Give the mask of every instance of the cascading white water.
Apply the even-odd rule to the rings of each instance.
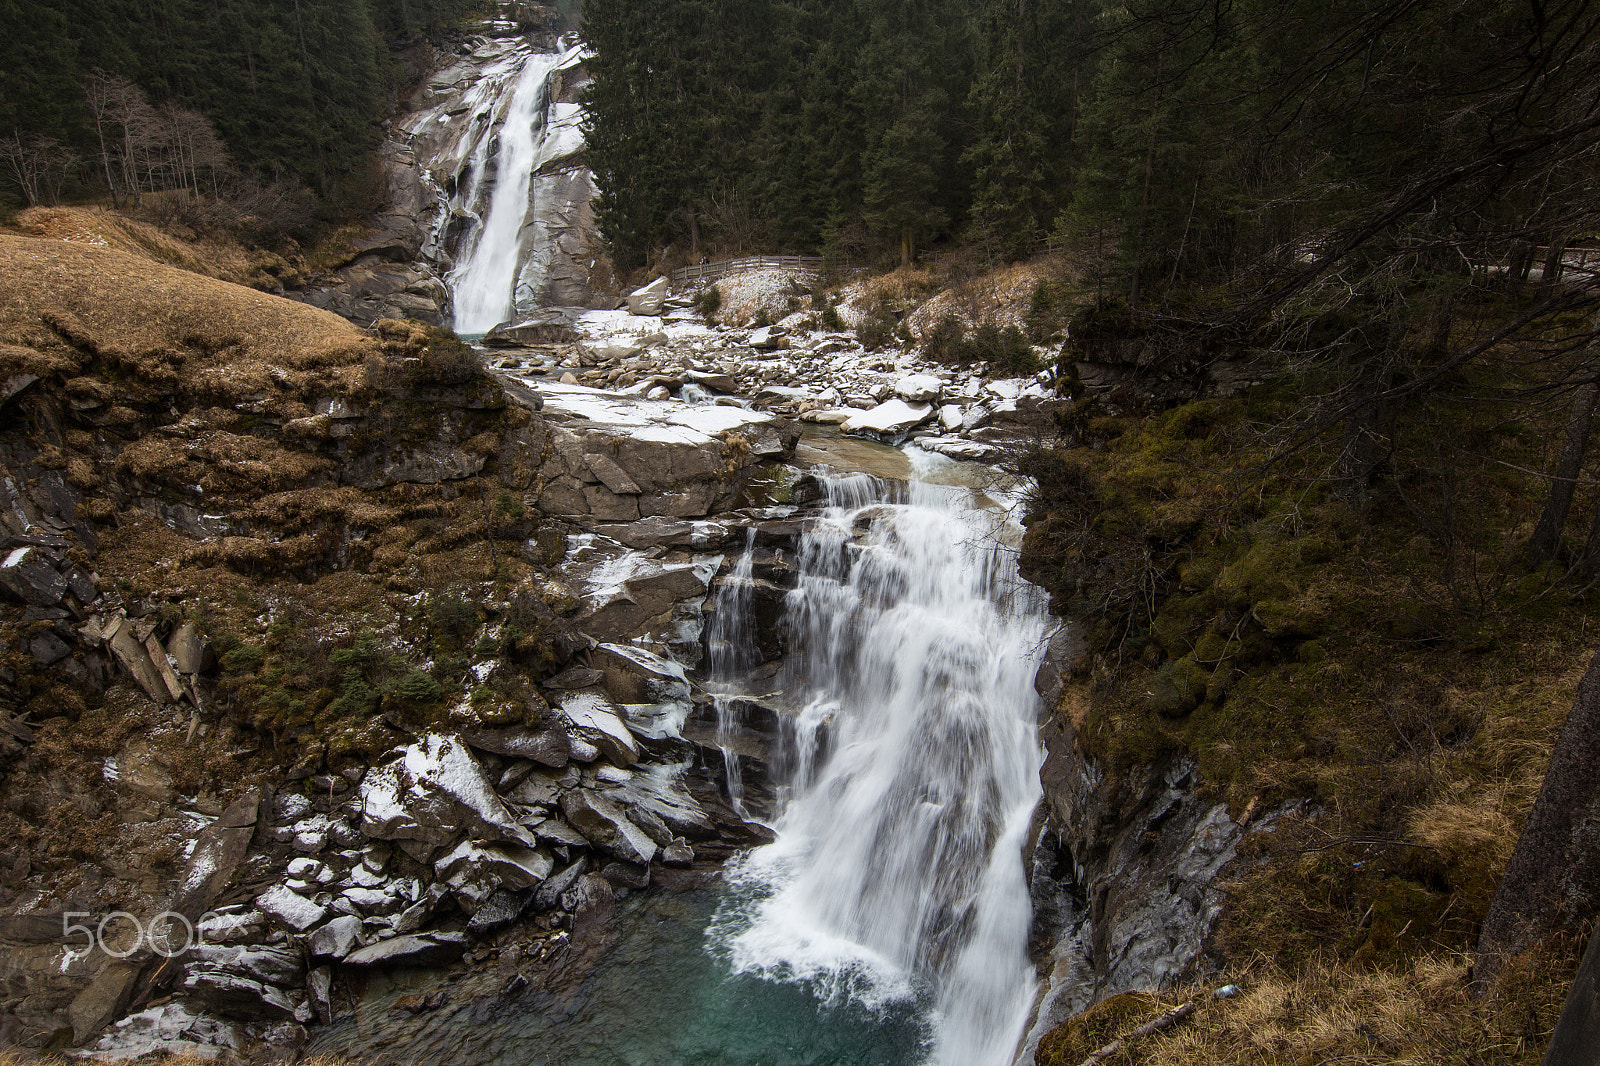
[[[571,131],[554,117],[560,112],[550,104],[550,76],[572,60],[573,52],[563,53],[518,53],[511,62],[517,64],[515,76],[507,83],[502,80],[485,105],[487,110],[468,125],[468,132],[479,139],[472,152],[468,175],[474,186],[461,198],[471,203],[486,177],[493,175],[486,210],[480,207],[481,223],[468,233],[448,278],[454,301],[454,328],[461,333],[482,333],[515,315],[516,291],[523,255],[523,230],[528,217],[533,174],[541,160],[552,153],[545,140],[566,138]]]
[[[997,515],[974,507],[968,491],[915,483],[897,494],[884,483],[859,475],[828,481],[830,507],[801,544],[800,580],[788,603],[793,667],[810,700],[797,724],[791,799],[778,817],[776,843],[753,852],[731,875],[755,902],[718,919],[712,939],[737,972],[809,984],[819,995],[877,1006],[908,999],[932,1008],[930,1061],[945,1066],[1004,1066],[1012,1061],[1035,984],[1025,947],[1031,914],[1021,857],[1022,842],[1040,793],[1034,678],[1044,626],[1043,599],[1016,575],[1014,553],[996,538]],[[806,747],[828,721],[830,751],[822,759]]]
[[[741,760],[733,743],[738,724],[740,694],[731,690],[719,691],[755,664],[750,633],[750,611],[755,535],[754,526],[747,530],[744,550],[718,589],[712,623],[707,642],[709,654],[707,688],[716,716],[716,741],[723,755],[724,773],[730,805],[743,819],[751,817],[744,804]]]

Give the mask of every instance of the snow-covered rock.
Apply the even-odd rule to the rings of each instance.
[[[581,737],[597,747],[600,752],[618,766],[627,766],[639,761],[640,751],[636,740],[615,707],[604,697],[592,692],[574,692],[561,699],[560,709]],[[574,744],[573,758],[579,757]]]
[[[895,383],[894,389],[897,396],[909,403],[921,404],[933,402],[940,397],[943,387],[943,382],[935,376],[926,374],[913,374],[902,378]]]
[[[462,738],[431,733],[404,749],[400,757],[368,773],[361,786],[362,830],[371,838],[421,842],[434,845],[448,844],[464,829],[474,838],[507,841],[531,847],[537,843],[520,825],[496,793],[475,756]]]
[[[256,898],[255,905],[261,912],[282,922],[298,932],[302,932],[322,921],[327,912],[325,907],[283,885],[277,885]]]
[[[582,790],[577,790],[562,797],[562,809],[568,821],[596,847],[625,862],[647,865],[656,856],[657,846],[644,831],[630,821],[617,806],[603,796]]]
[[[896,436],[907,432],[936,416],[936,409],[930,404],[911,404],[896,398],[882,403],[868,411],[858,412],[841,425],[845,433],[869,434],[880,436]]]
[[[668,292],[669,284],[666,277],[658,277],[653,281],[629,294],[626,298],[628,311],[635,315],[654,316],[659,315]]]

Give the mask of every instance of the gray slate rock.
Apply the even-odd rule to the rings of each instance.
[[[0,587],[24,603],[35,606],[51,606],[60,602],[68,590],[68,582],[57,570],[56,561],[46,549],[34,545],[11,549],[0,562]]]
[[[314,957],[342,960],[359,946],[362,918],[350,915],[340,915],[314,931],[308,939],[308,948]]]
[[[344,959],[344,964],[352,966],[387,966],[428,967],[445,965],[456,960],[467,950],[467,939],[465,933],[442,931],[397,936],[355,951]]]
[[[582,790],[576,790],[563,797],[561,805],[568,822],[599,849],[626,862],[648,865],[658,852],[656,844],[624,815],[621,810],[603,796]]]

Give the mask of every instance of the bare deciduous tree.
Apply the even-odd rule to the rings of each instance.
[[[67,177],[77,165],[80,158],[77,152],[53,138],[39,137],[23,140],[20,135],[0,138],[0,161],[20,188],[30,205],[58,203],[61,189]]]

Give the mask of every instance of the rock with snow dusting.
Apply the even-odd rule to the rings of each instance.
[[[895,397],[870,410],[859,412],[843,423],[841,428],[847,433],[889,438],[901,436],[936,416],[936,409],[928,404],[912,404]]]
[[[629,294],[626,298],[627,309],[632,315],[655,316],[660,314],[663,303],[668,293],[669,285],[667,277],[658,277],[653,281]]]
[[[576,790],[562,797],[562,809],[568,821],[596,847],[625,862],[647,865],[657,854],[657,846],[643,830],[633,824],[610,800],[591,792]]]
[[[278,920],[298,932],[303,932],[322,921],[326,915],[326,908],[282,885],[277,885],[256,898],[255,905],[261,912]]]
[[[945,404],[939,408],[939,417],[940,427],[947,433],[955,433],[960,431],[963,425],[963,412],[961,407],[955,404]]]
[[[25,604],[36,606],[50,606],[60,602],[68,590],[67,580],[59,573],[50,550],[34,546],[25,546],[10,550],[0,564],[0,587]]]
[[[312,933],[308,940],[308,947],[313,957],[343,959],[359,946],[362,921],[358,916],[342,915],[333,919]]]
[[[525,759],[544,766],[558,769],[566,765],[570,758],[570,741],[566,734],[558,728],[536,728],[524,726],[503,727],[463,731],[462,736],[471,746],[480,750],[512,758]]]
[[[918,447],[955,459],[982,462],[992,462],[1003,456],[1003,449],[982,442],[950,437],[924,437],[916,441]]]
[[[189,947],[182,955],[182,963],[191,971],[206,970],[228,973],[262,983],[293,988],[301,983],[303,972],[302,963],[298,952],[265,946],[231,946],[200,943]]]
[[[452,842],[463,828],[474,838],[505,841],[531,847],[537,843],[520,825],[502,802],[466,742],[459,737],[430,734],[404,749],[400,757],[366,774],[361,786],[362,830],[368,837],[442,845]]]
[[[938,399],[943,389],[943,383],[939,378],[925,374],[913,374],[900,379],[894,386],[895,394],[901,399],[913,404],[929,403]]]
[[[746,342],[752,348],[759,350],[781,350],[789,347],[789,340],[780,327],[763,327],[752,332]]]
[[[466,910],[473,913],[499,889],[521,890],[536,887],[548,877],[554,866],[554,860],[548,851],[511,845],[482,844],[472,841],[465,841],[435,863],[435,875],[450,887]]]
[[[627,766],[639,761],[640,751],[637,741],[625,723],[617,708],[603,696],[593,692],[574,692],[561,699],[560,708],[580,736],[595,746],[616,765]]]
[[[283,1021],[295,1019],[296,1005],[283,990],[275,986],[225,972],[206,970],[189,972],[182,985],[188,1000],[198,1003],[231,1017],[263,1021]]]

